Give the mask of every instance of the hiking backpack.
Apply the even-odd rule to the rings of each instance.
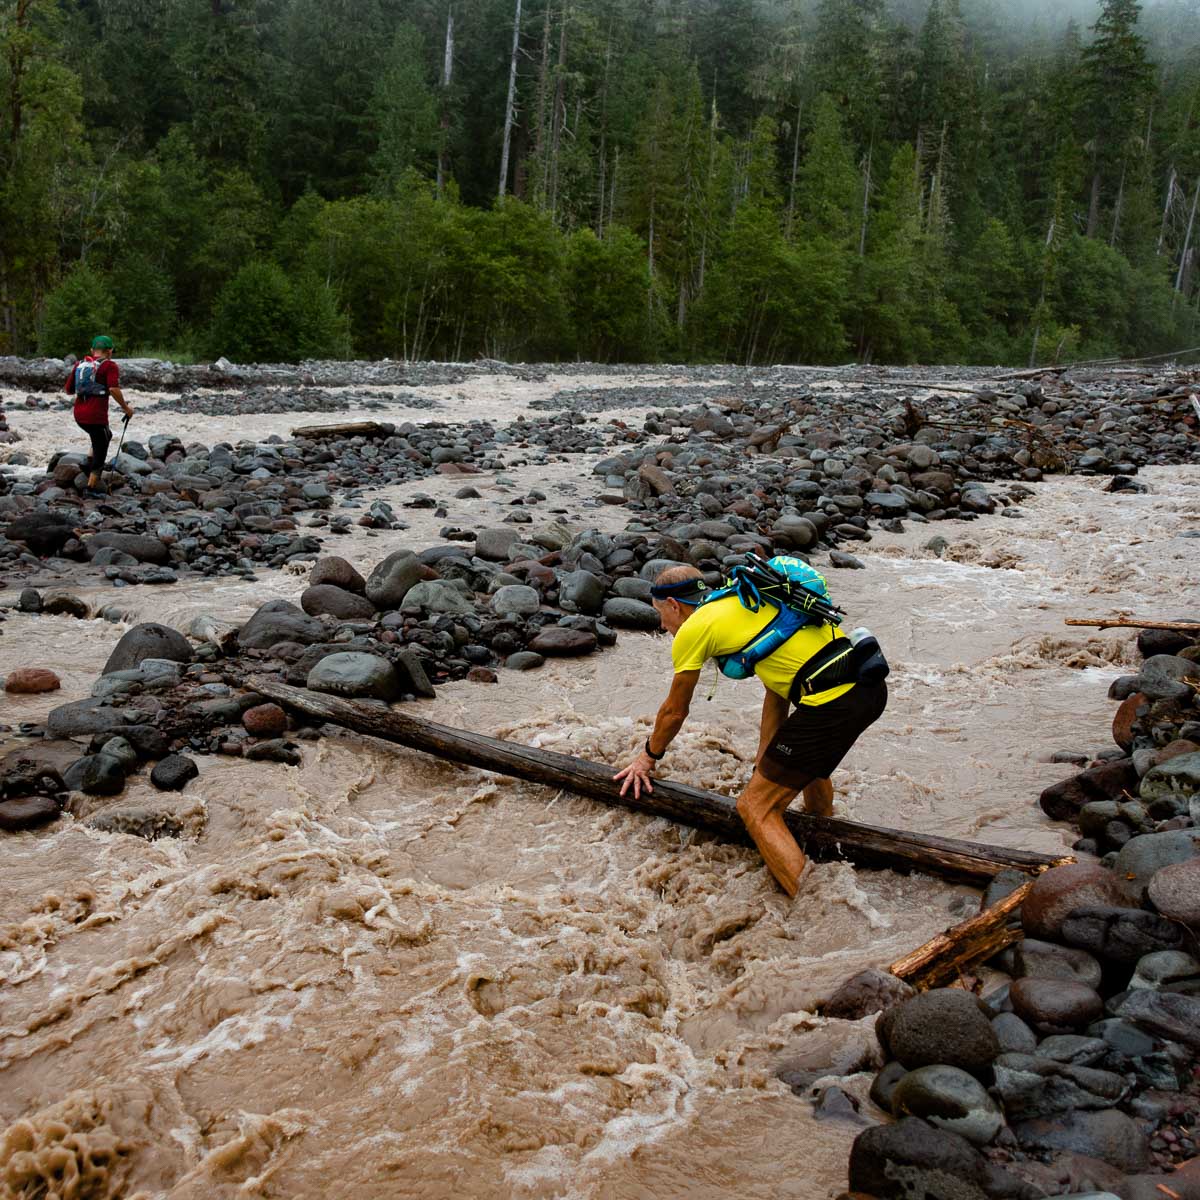
[[[80,398],[107,397],[109,388],[99,380],[98,372],[101,362],[94,359],[85,359],[77,364],[75,368],[75,397]]]

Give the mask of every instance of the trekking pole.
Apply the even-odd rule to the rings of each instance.
[[[121,435],[119,441],[117,450],[106,465],[106,469],[111,471],[116,469],[116,462],[121,452],[124,440],[130,420],[130,415],[126,414],[123,418]]]

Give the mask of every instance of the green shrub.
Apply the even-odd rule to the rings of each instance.
[[[81,355],[90,347],[92,339],[99,333],[111,333],[115,308],[114,296],[104,275],[81,262],[76,264],[46,299],[38,345],[43,354],[59,357],[69,354]]]
[[[347,357],[351,351],[348,318],[339,310],[332,290],[321,280],[305,275],[294,288],[285,273],[272,262],[253,262],[243,267],[220,291],[205,343],[212,357],[223,355],[239,362],[297,361],[308,357]]]

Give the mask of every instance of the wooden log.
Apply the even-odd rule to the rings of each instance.
[[[942,986],[954,982],[971,967],[991,957],[1022,937],[1021,929],[1009,927],[1009,919],[1022,903],[1033,884],[1032,879],[1002,900],[973,917],[945,931],[891,965],[890,972],[919,990]]]
[[[312,717],[453,761],[579,794],[593,799],[710,830],[734,841],[750,841],[732,798],[666,780],[655,780],[653,793],[621,796],[610,766],[440,725],[376,706],[295,688],[264,677],[251,677],[246,686],[265,697]],[[1000,871],[1011,868],[1034,875],[1070,859],[879,827],[789,810],[785,815],[788,826],[807,853],[817,860],[847,859],[863,867],[927,873],[974,884],[984,884]]]
[[[299,438],[342,438],[358,436],[373,437],[390,436],[395,427],[372,421],[363,421],[299,427],[292,430],[292,436]]]
[[[1103,628],[1128,628],[1170,630],[1185,632],[1200,631],[1200,622],[1169,622],[1144,620],[1123,617],[1117,618],[1082,619],[1064,619],[1067,626],[1083,626]]]

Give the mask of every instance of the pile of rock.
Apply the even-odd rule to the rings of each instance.
[[[1123,701],[1113,726],[1117,749],[1095,757],[1085,770],[1043,792],[1040,805],[1052,818],[1075,821],[1082,834],[1074,849],[1103,857],[1054,869],[1037,879],[1020,908],[1023,939],[990,963],[1010,978],[980,999],[965,991],[940,989],[886,1007],[875,1027],[887,1062],[872,1084],[872,1100],[899,1121],[867,1130],[856,1140],[850,1163],[851,1192],[885,1198],[936,1193],[934,1180],[953,1177],[961,1195],[1014,1198],[1091,1193],[1141,1200],[1200,1196],[1200,1132],[1200,744],[1200,642],[1186,632],[1143,630],[1138,639],[1144,658],[1140,672],[1116,681],[1111,692]],[[826,1015],[857,1016],[895,997],[899,981],[856,978],[829,1001]],[[1023,881],[999,877],[983,900],[988,906]]]

